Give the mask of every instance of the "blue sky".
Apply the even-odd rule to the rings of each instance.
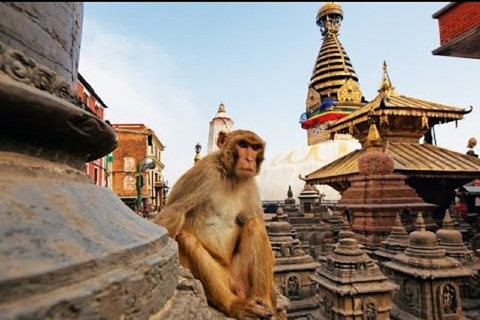
[[[198,141],[206,149],[209,122],[215,114],[219,104],[223,102],[236,127],[255,131],[267,141],[266,160],[280,153],[307,144],[306,132],[300,128],[298,120],[305,107],[307,88],[315,60],[322,43],[321,33],[315,23],[316,12],[324,2],[240,3],[187,2],[117,3],[85,2],[81,52],[79,70],[108,106],[104,117],[114,123],[143,123],[152,128],[166,146],[162,160],[166,166],[164,173],[170,185],[193,164],[194,148]],[[339,38],[351,60],[358,76],[360,86],[367,100],[373,99],[379,87],[383,61],[387,62],[390,78],[397,92],[413,97],[464,108],[473,105],[474,110],[460,122],[436,126],[437,145],[464,153],[468,138],[474,136],[479,140],[480,106],[480,61],[472,59],[435,56],[430,52],[440,46],[438,21],[431,16],[449,2],[423,3],[341,2],[344,16]]]

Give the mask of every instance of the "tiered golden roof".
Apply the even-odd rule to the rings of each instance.
[[[317,17],[317,24],[320,28],[324,40],[318,55],[314,69],[311,78],[309,88],[313,88],[320,96],[320,102],[329,97],[336,101],[349,101],[354,107],[358,107],[363,98],[358,83],[358,78],[350,60],[338,38],[338,34],[343,16],[343,12],[340,6],[332,2],[328,2],[320,8]],[[339,94],[339,90],[344,86],[348,86],[348,91],[350,94]],[[307,108],[309,104],[307,99]]]
[[[463,119],[463,116],[472,111],[457,107],[445,105],[415,98],[400,94],[396,92],[392,84],[388,75],[386,63],[384,63],[382,79],[378,95],[371,101],[359,109],[329,125],[328,130],[331,134],[339,132],[352,133],[362,143],[369,127],[369,118],[376,117],[379,119],[380,131],[380,136],[389,135],[395,126],[397,133],[401,129],[410,133],[410,137],[418,141],[425,133],[430,128],[437,124]],[[388,119],[396,119],[392,122]]]

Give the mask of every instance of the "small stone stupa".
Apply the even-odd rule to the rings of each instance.
[[[322,250],[323,246],[323,240],[325,236],[329,231],[328,227],[325,224],[321,223],[321,219],[319,215],[314,216],[313,212],[307,214],[301,211],[295,203],[290,185],[287,194],[287,199],[285,199],[285,213],[288,214],[288,220],[294,228],[298,234],[297,237],[301,242],[301,246],[304,251],[309,253],[315,260]],[[301,203],[306,201],[313,207],[318,205],[318,193],[313,189],[308,189],[309,191],[308,201],[305,199],[300,199]],[[311,191],[315,196],[311,198]]]
[[[314,317],[318,312],[318,306],[311,289],[312,283],[310,276],[318,265],[312,258],[302,250],[300,240],[295,238],[295,231],[287,220],[288,216],[283,212],[283,208],[279,205],[276,216],[268,225],[268,233],[275,259],[274,273],[276,286],[280,289],[280,293],[290,300],[290,304],[286,309],[289,320],[303,318]]]
[[[457,259],[463,264],[465,268],[472,270],[474,275],[465,282],[460,285],[463,314],[473,319],[480,319],[480,279],[479,275],[480,265],[480,259],[474,255],[473,251],[467,248],[467,247],[463,241],[461,231],[454,229],[454,223],[451,217],[449,210],[446,210],[445,216],[443,220],[442,228],[437,231],[436,233],[439,245],[445,252],[447,256]]]
[[[459,285],[473,275],[472,271],[463,267],[461,262],[445,255],[445,251],[438,246],[436,234],[426,229],[422,214],[418,213],[416,224],[416,230],[409,234],[409,244],[405,252],[392,257],[392,261],[385,263],[385,268],[390,269],[392,277],[401,288],[395,298],[396,305],[392,311],[392,318],[400,320],[422,319],[433,320],[467,319],[462,314],[462,305]]]
[[[392,257],[396,255],[405,251],[408,246],[409,239],[408,234],[406,230],[402,224],[399,213],[397,213],[395,223],[390,234],[386,240],[381,242],[381,246],[378,250],[374,252],[375,256],[379,262],[380,266],[384,272],[383,267],[384,262],[391,261]]]
[[[351,178],[351,187],[345,190],[337,205],[338,210],[349,210],[352,217],[352,228],[359,242],[365,246],[365,251],[370,254],[380,248],[382,241],[386,240],[395,222],[395,217],[399,211],[403,211],[405,215],[410,215],[414,212],[422,211],[431,213],[436,206],[425,202],[419,197],[413,188],[406,184],[406,176],[398,173],[394,173],[394,158],[383,150],[389,146],[383,144],[375,123],[372,120],[365,144],[366,152],[358,160],[358,170],[359,174]],[[429,223],[428,227],[436,230],[437,225],[431,219],[429,214],[426,219]]]
[[[333,253],[325,259],[312,277],[317,289],[317,297],[321,306],[319,320],[336,319],[346,320],[363,319],[388,320],[390,311],[392,307],[392,294],[398,287],[383,274],[376,262],[367,255],[360,247],[352,232],[346,228],[339,233],[339,241]],[[346,219],[343,224],[349,225]]]

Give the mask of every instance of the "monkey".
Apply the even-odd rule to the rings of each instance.
[[[276,292],[273,271],[275,260],[265,225],[259,192],[254,178],[259,172],[264,159],[265,143],[256,133],[248,130],[236,130],[229,133],[223,131],[219,132],[217,143],[219,150],[208,154],[197,162],[179,178],[172,188],[165,206],[152,221],[166,228],[170,236],[177,241],[180,263],[191,271],[195,278],[199,279],[203,285],[208,302],[228,316],[242,320],[251,318],[272,319],[286,319],[286,313],[281,308],[277,309]]]

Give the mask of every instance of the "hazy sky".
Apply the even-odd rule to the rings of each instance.
[[[317,11],[324,2],[240,3],[169,3],[165,2],[151,3],[105,3],[85,2],[81,53],[79,70],[107,105],[105,117],[113,123],[143,123],[153,129],[166,148],[162,160],[166,166],[164,174],[171,186],[184,171],[192,166],[197,141],[203,146],[202,155],[206,151],[209,123],[215,114],[219,104],[223,102],[236,127],[256,131],[267,143],[266,160],[278,154],[307,144],[306,133],[297,121],[305,108],[307,88],[322,39],[315,21]],[[430,52],[440,46],[438,20],[432,18],[432,14],[444,7],[449,2],[421,3],[341,2],[344,16],[339,38],[351,60],[366,100],[373,100],[379,87],[383,60],[387,62],[390,78],[397,92],[409,96],[463,108],[471,106],[475,109],[460,122],[436,126],[437,145],[464,153],[468,137],[480,138],[480,60],[435,56]]]

